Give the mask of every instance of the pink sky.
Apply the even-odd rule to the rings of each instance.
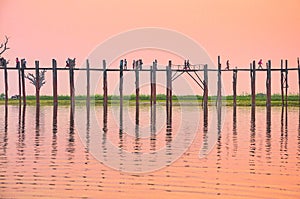
[[[3,41],[6,34],[10,37],[9,45],[10,49],[4,56],[14,62],[15,57],[26,57],[29,65],[33,65],[35,60],[39,60],[42,66],[51,65],[51,58],[56,58],[61,66],[67,57],[76,57],[79,66],[92,50],[99,44],[114,35],[132,29],[146,27],[156,27],[165,28],[177,31],[193,39],[206,49],[215,63],[219,54],[224,65],[226,60],[230,59],[231,65],[246,68],[253,59],[271,59],[274,68],[279,67],[280,59],[289,59],[290,67],[296,67],[296,59],[300,54],[300,25],[299,0],[282,1],[278,0],[247,0],[243,1],[237,0],[224,0],[204,1],[200,0],[178,1],[168,0],[160,1],[156,0],[148,1],[133,0],[127,1],[112,0],[108,1],[89,0],[85,1],[71,0],[56,1],[45,0],[41,1],[33,0],[22,1],[18,0],[0,0],[0,22],[1,26],[0,37]],[[249,74],[239,73],[238,81],[239,93],[249,92]],[[289,79],[291,93],[298,93],[297,72],[291,72]],[[223,75],[226,94],[231,94],[232,73]],[[257,82],[257,92],[265,92],[265,74],[259,74]],[[273,74],[273,93],[279,93],[279,74]],[[66,86],[68,80],[61,76],[59,80],[65,84],[60,86],[59,91],[62,95],[68,93]],[[51,94],[51,78],[48,84],[42,90],[42,94]],[[17,92],[16,85],[11,85],[10,94]],[[29,86],[28,90],[29,94],[34,94],[34,89]],[[0,85],[3,89],[3,80]]]

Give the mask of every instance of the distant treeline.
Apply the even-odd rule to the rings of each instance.
[[[174,95],[173,94],[172,99],[176,101],[179,100],[202,100],[204,96],[196,95],[188,95],[178,96]],[[237,95],[237,100],[251,100],[251,95],[239,95],[238,97]],[[264,94],[256,94],[256,100],[261,101],[265,101],[266,99],[266,95]],[[271,96],[272,101],[281,101],[281,95],[279,94],[275,94]],[[288,98],[289,101],[297,101],[299,100],[299,96],[297,95],[289,95]],[[123,95],[123,100],[135,100],[136,95],[125,95],[124,97]],[[157,94],[156,99],[159,101],[166,100],[166,95],[164,94]],[[103,95],[94,95],[90,97],[93,100],[103,100]],[[70,96],[64,95],[60,95],[59,97],[58,95],[58,100],[70,100]],[[140,95],[139,99],[142,100],[150,100],[151,95]],[[52,96],[41,95],[40,98],[42,100],[53,100]],[[109,95],[107,100],[119,100],[119,96],[115,95]],[[84,95],[79,95],[74,98],[77,100],[86,100],[86,96]],[[27,100],[35,100],[35,96],[34,95],[25,96]],[[233,100],[233,96],[229,95],[231,96],[223,96],[223,100]],[[217,96],[209,96],[209,100],[215,100]]]

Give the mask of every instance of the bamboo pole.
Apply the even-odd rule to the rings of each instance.
[[[87,83],[87,95],[86,104],[89,105],[90,103],[90,68],[89,61],[87,58],[86,63],[86,71],[87,79],[86,77]]]
[[[22,81],[22,85],[23,101],[23,105],[26,106],[26,92],[25,77],[25,68],[26,66],[23,60],[21,60],[21,71]]]
[[[107,73],[106,66],[106,62],[107,61],[103,60],[103,102],[104,110],[107,114],[107,104],[108,100],[107,87]]]
[[[5,60],[4,67],[4,73],[5,87],[5,105],[9,104],[8,103],[8,77],[7,68],[7,64]]]
[[[234,69],[233,72],[233,105],[236,106],[236,102],[237,92],[237,69]]]
[[[39,68],[39,61],[35,61],[35,71],[36,83],[35,88],[36,86],[36,105],[39,106],[40,104],[40,83]]]
[[[267,66],[267,74],[266,87],[267,93],[266,91],[267,95],[267,100],[266,105],[267,107],[271,107],[271,60],[269,60]]]
[[[52,79],[53,87],[53,102],[54,106],[57,106],[58,105],[58,101],[57,86],[57,63],[55,59],[52,59],[52,77],[53,81]]]
[[[221,104],[221,97],[222,93],[221,91],[222,87],[221,80],[221,63],[220,56],[218,56],[218,79],[217,86],[218,84],[217,97],[217,106],[220,106]]]

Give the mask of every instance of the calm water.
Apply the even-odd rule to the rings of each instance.
[[[272,108],[270,113],[264,108],[257,107],[255,112],[249,107],[238,107],[235,111],[232,107],[223,108],[222,113],[214,117],[214,110],[210,107],[207,119],[203,117],[202,110],[194,107],[173,107],[173,122],[172,129],[167,129],[165,125],[165,112],[164,107],[157,107],[155,111],[147,106],[141,107],[137,119],[135,107],[125,107],[121,113],[118,107],[108,107],[108,111],[100,107],[76,107],[74,111],[67,107],[42,107],[38,108],[30,106],[20,108],[16,106],[0,107],[0,198],[7,198],[159,198],[300,198],[300,138],[299,109],[289,107],[288,112],[282,112],[281,107]]]

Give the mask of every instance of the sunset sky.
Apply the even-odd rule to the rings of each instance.
[[[33,65],[35,60],[39,60],[42,66],[50,66],[52,58],[56,58],[59,65],[63,65],[66,57],[76,57],[80,66],[95,47],[114,35],[137,28],[150,27],[164,28],[180,32],[198,42],[207,52],[213,61],[217,62],[217,56],[221,55],[223,67],[229,58],[232,65],[241,68],[248,68],[250,62],[261,58],[265,61],[271,58],[274,68],[280,67],[280,59],[289,59],[289,67],[296,67],[296,60],[300,55],[300,23],[299,0],[289,0],[285,1],[277,0],[214,0],[210,1],[196,0],[179,1],[161,0],[144,1],[138,0],[112,0],[108,1],[96,0],[81,1],[77,0],[45,0],[41,1],[35,0],[0,0],[0,40],[3,41],[5,35],[9,36],[9,50],[3,56],[10,60],[13,66],[15,57],[26,58],[29,65]],[[238,74],[239,94],[249,92],[249,74]],[[290,72],[290,93],[297,93],[298,87],[296,72]],[[232,73],[223,75],[227,94],[231,94]],[[258,76],[257,84],[258,92],[265,92],[265,74]],[[279,93],[279,74],[273,74],[273,93]],[[41,92],[45,94],[51,94],[50,82]],[[11,85],[10,94],[17,92],[17,85]],[[60,90],[61,95],[69,92],[61,84]],[[29,88],[29,94],[34,94],[33,88]],[[60,81],[69,82],[61,76]],[[3,91],[3,80],[0,85]]]

